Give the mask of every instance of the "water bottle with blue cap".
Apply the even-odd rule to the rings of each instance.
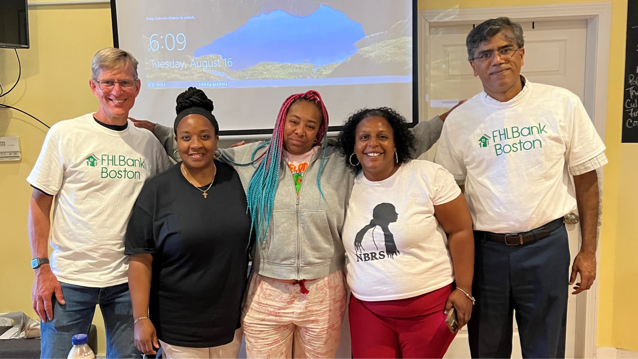
[[[88,344],[88,335],[84,334],[77,334],[72,337],[72,341],[73,347],[68,355],[67,359],[94,359],[95,355],[91,349]]]

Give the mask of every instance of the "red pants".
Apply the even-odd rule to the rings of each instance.
[[[353,358],[442,358],[455,336],[448,328],[445,322],[446,315],[443,313],[446,301],[451,292],[452,284],[440,289],[417,297],[400,300],[373,302],[360,301],[351,295],[349,307],[349,316]]]

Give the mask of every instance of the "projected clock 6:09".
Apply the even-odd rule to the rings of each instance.
[[[158,51],[161,48],[170,51],[176,50],[181,51],[185,49],[186,45],[186,37],[183,33],[179,33],[175,35],[168,33],[161,37],[159,34],[151,34],[149,41],[149,45],[152,52]],[[163,47],[160,42],[163,40]],[[158,36],[160,40],[156,40]]]

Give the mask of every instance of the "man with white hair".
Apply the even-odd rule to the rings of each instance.
[[[29,234],[35,280],[32,293],[33,307],[41,319],[41,358],[66,358],[72,346],[71,336],[82,333],[88,334],[96,308],[99,304],[104,319],[107,341],[107,358],[131,358],[140,355],[134,345],[134,322],[127,278],[128,260],[124,253],[124,235],[132,207],[146,180],[169,167],[170,163],[163,149],[153,135],[132,125],[127,119],[142,85],[137,75],[137,60],[128,52],[113,48],[104,48],[95,55],[92,65],[92,78],[89,82],[92,92],[99,101],[99,111],[54,124],[47,134],[39,157],[27,180],[33,188],[29,209]],[[53,251],[49,260],[48,245],[49,237]],[[51,218],[51,208],[55,202],[55,209]]]

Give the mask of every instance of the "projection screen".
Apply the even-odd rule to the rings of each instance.
[[[416,37],[416,0],[118,0],[111,0],[115,46],[131,52],[138,60],[142,89],[130,116],[172,126],[175,115],[175,100],[178,94],[190,86],[203,89],[214,102],[221,135],[246,135],[271,133],[280,106],[288,95],[313,89],[319,91],[328,108],[331,130],[336,130],[349,115],[360,108],[386,106],[396,109],[411,122],[418,123]]]

